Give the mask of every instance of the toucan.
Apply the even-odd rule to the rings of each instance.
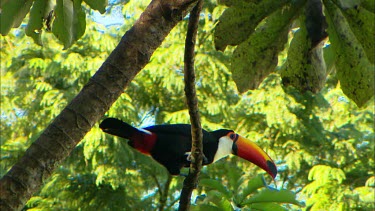
[[[168,170],[171,175],[180,175],[181,168],[190,166],[191,159],[190,158],[192,138],[191,133],[191,125],[187,124],[174,124],[156,125],[139,129],[132,126],[116,118],[107,118],[100,123],[99,127],[106,133],[120,137],[129,140],[128,144],[143,154],[149,155],[155,160],[164,166]],[[202,165],[208,165],[230,154],[236,155],[255,164],[264,170],[274,178],[277,173],[277,167],[271,158],[258,146],[253,142],[235,133],[233,130],[221,129],[210,132],[202,129],[203,137],[203,153],[204,159]]]

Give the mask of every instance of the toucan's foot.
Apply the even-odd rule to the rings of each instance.
[[[186,160],[190,162],[191,162],[191,152],[187,152],[184,154],[188,156],[187,157]]]
[[[188,152],[184,154],[188,156],[187,157],[186,160],[190,162],[192,161],[192,157],[191,152]],[[202,164],[205,165],[209,164],[209,162],[206,156],[203,154],[203,159]]]

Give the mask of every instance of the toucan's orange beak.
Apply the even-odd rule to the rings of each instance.
[[[276,177],[277,173],[277,168],[275,164],[271,158],[257,145],[253,142],[241,136],[236,134],[236,138],[233,143],[232,149],[234,154],[255,164],[264,170],[274,178]]]

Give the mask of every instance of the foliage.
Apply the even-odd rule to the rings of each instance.
[[[373,202],[374,197],[374,192],[369,183],[374,177],[370,177],[367,181],[365,186],[358,187],[353,190],[347,189],[342,187],[341,185],[346,178],[345,174],[342,170],[337,168],[333,168],[329,166],[321,165],[316,165],[310,170],[309,175],[309,180],[312,180],[312,182],[303,188],[303,193],[310,198],[308,206],[312,210],[320,210],[329,208],[329,210],[346,210],[355,208],[364,210],[371,209],[371,206],[367,206]],[[332,203],[332,199],[338,202],[336,203]],[[356,207],[352,205],[358,203]],[[361,197],[359,197],[359,193],[361,193]]]
[[[285,86],[293,86],[302,92],[309,91],[318,93],[324,86],[327,75],[331,72],[332,63],[337,71],[337,77],[340,82],[344,93],[360,107],[365,105],[374,95],[374,11],[373,5],[367,1],[312,0],[308,1],[302,0],[276,1],[269,0],[257,1],[241,1],[223,0],[219,2],[229,7],[224,12],[215,28],[215,45],[217,50],[225,50],[228,45],[236,46],[231,59],[231,70],[238,89],[242,93],[250,89],[255,89],[270,73],[279,70],[277,57],[286,48],[288,52],[285,64],[281,69],[281,75]],[[291,36],[291,43],[289,48],[287,36],[290,31],[294,32],[294,36]],[[333,51],[326,51],[327,46],[332,46]],[[328,45],[324,45],[327,36],[329,36]],[[325,57],[330,57],[331,61],[325,61]]]
[[[367,103],[361,110],[343,94],[337,73],[332,72],[322,90],[316,94],[309,92],[302,93],[291,87],[284,88],[281,76],[275,73],[267,75],[258,88],[239,95],[229,69],[233,49],[222,52],[215,51],[213,30],[218,19],[226,8],[207,1],[200,23],[196,62],[197,74],[197,91],[203,127],[207,129],[230,128],[261,145],[278,164],[279,172],[275,185],[268,186],[269,178],[262,179],[262,171],[253,165],[233,155],[202,169],[200,185],[195,193],[195,210],[232,210],[240,207],[244,210],[360,210],[373,210],[374,186],[374,123],[373,102]],[[123,14],[129,14],[121,28],[104,28],[87,18],[86,31],[82,38],[65,51],[61,51],[61,46],[51,33],[43,33],[40,37],[43,47],[33,44],[32,39],[26,36],[23,28],[10,31],[8,35],[1,38],[1,158],[1,177],[12,166],[48,124],[78,92],[100,66],[124,33],[144,9],[148,1],[131,1],[123,6]],[[182,184],[183,177],[173,177],[170,182],[166,170],[148,157],[136,152],[127,145],[125,140],[105,135],[95,126],[73,151],[68,159],[57,169],[39,192],[34,195],[26,205],[25,210],[54,210],[58,209],[77,210],[153,210],[157,209],[174,210]],[[186,21],[182,21],[154,54],[149,65],[144,68],[108,112],[106,116],[117,117],[136,126],[167,123],[187,123],[189,118],[183,97],[183,50]],[[239,1],[225,1],[228,7]],[[304,203],[307,207],[299,207]]]
[[[262,174],[254,178],[250,178],[249,175],[241,175],[239,169],[238,169],[235,174],[232,173],[228,175],[228,182],[226,186],[224,181],[208,179],[201,179],[200,184],[207,193],[203,195],[203,201],[197,203],[198,205],[191,210],[205,210],[209,207],[215,210],[232,210],[232,206],[240,208],[245,207],[245,210],[250,210],[254,209],[259,210],[271,210],[271,208],[277,210],[285,210],[287,209],[276,203],[284,203],[295,204],[303,207],[303,204],[295,199],[296,195],[292,192],[284,189],[280,190],[274,189],[270,187],[265,187],[265,182]]]
[[[1,7],[3,12],[1,14],[0,12],[1,26],[0,32],[3,36],[8,34],[12,28],[18,28],[25,17],[30,11],[30,15],[26,30],[26,34],[34,39],[37,44],[42,45],[41,36],[44,28],[50,30],[50,24],[52,24],[52,32],[63,44],[65,50],[79,39],[81,38],[85,31],[86,25],[86,17],[83,5],[82,6],[83,1],[93,9],[99,11],[103,14],[108,3],[108,0],[57,0],[54,2],[51,0],[36,0],[32,1],[28,0],[29,1],[6,1],[2,2]]]
[[[351,8],[340,8],[328,0],[325,5],[327,9],[329,26],[328,31],[330,34],[330,40],[335,51],[336,57],[337,76],[340,81],[344,93],[360,106],[362,105],[372,97],[374,92],[374,59],[373,55],[375,42],[372,38],[363,39],[363,35],[359,35],[359,38],[357,38],[359,32],[358,28],[361,28],[362,33],[368,33],[368,35],[375,34],[374,27],[372,27],[371,22],[373,23],[375,17],[373,13],[366,11],[363,7]],[[343,13],[352,14],[359,14],[356,16],[352,15],[350,18],[357,23],[354,30],[351,29],[351,25],[347,22]],[[356,31],[358,33],[353,33],[352,31]],[[366,55],[368,51],[370,55]]]

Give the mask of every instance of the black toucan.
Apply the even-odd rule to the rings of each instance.
[[[128,144],[142,153],[150,155],[161,164],[166,167],[170,174],[179,176],[181,167],[189,167],[190,163],[191,139],[191,126],[187,124],[157,125],[148,127],[142,129],[138,129],[120,120],[113,118],[108,118],[101,122],[100,127],[104,132],[124,138],[129,140]],[[203,129],[203,151],[204,157],[203,165],[210,164],[230,154],[234,154],[255,164],[266,171],[274,178],[277,173],[277,169],[272,159],[258,146],[254,143],[230,130],[224,129],[220,129],[215,131],[209,132]]]

